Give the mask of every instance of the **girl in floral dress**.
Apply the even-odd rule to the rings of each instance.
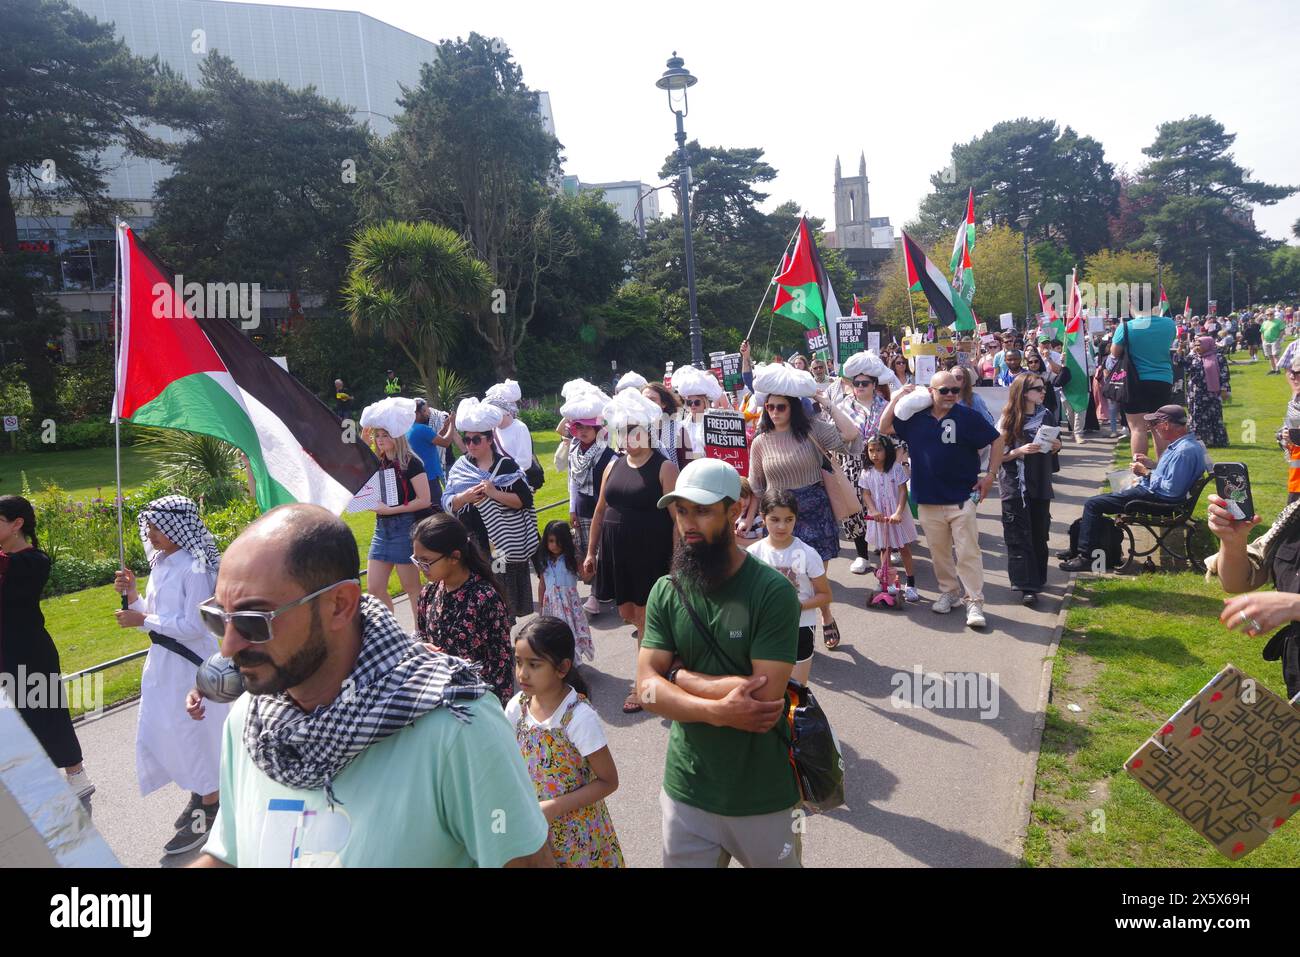
[[[540,807],[550,825],[550,846],[558,867],[624,867],[621,849],[604,799],[618,788],[618,775],[599,717],[587,700],[587,686],[574,667],[575,641],[568,624],[557,618],[540,615],[522,628],[515,641],[516,677],[521,690],[506,706],[506,716],[515,726],[517,739],[537,791]]]
[[[902,595],[907,602],[917,603],[921,598],[915,588],[915,574],[910,544],[917,540],[915,524],[908,508],[907,484],[909,477],[906,468],[897,461],[897,451],[889,436],[876,435],[867,441],[866,456],[870,467],[863,470],[858,479],[865,510],[874,520],[867,522],[866,539],[871,548],[898,550],[901,554],[907,581]]]
[[[538,598],[542,615],[558,618],[566,622],[574,634],[578,655],[587,662],[595,658],[589,625],[577,589],[578,564],[571,529],[568,523],[556,520],[547,525],[539,549],[538,571],[539,575]]]

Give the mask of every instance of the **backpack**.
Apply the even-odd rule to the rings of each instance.
[[[1099,547],[1104,551],[1107,570],[1116,570],[1124,563],[1125,533],[1107,515],[1098,518],[1098,532],[1094,550]],[[1080,530],[1082,519],[1077,519],[1069,526],[1069,546],[1071,553],[1078,554]],[[1093,556],[1084,556],[1091,560]]]

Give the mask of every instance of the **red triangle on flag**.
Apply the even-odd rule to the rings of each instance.
[[[818,281],[818,276],[813,262],[811,249],[812,239],[809,232],[806,218],[801,218],[799,231],[793,252],[776,281],[783,286],[801,286]]]

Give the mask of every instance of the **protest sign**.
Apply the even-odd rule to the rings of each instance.
[[[721,361],[721,369],[722,381],[724,390],[733,392],[743,387],[743,378],[741,366],[742,355],[738,352],[723,355]]]
[[[826,353],[829,348],[829,337],[822,327],[815,329],[805,329],[805,336],[807,344],[807,349],[810,357],[814,356],[818,353]]]
[[[1263,843],[1300,808],[1300,711],[1230,663],[1166,722],[1126,761],[1125,770],[1159,801],[1167,806],[1231,860],[1239,860]]]
[[[837,359],[841,364],[854,354],[864,351],[866,347],[864,340],[864,334],[867,324],[867,319],[859,319],[841,318],[836,322],[837,334]]]
[[[921,386],[928,386],[936,370],[936,357],[932,355],[917,355],[915,359],[915,371],[914,378],[916,383]]]
[[[744,417],[742,413],[726,410],[709,410],[704,415],[703,425],[705,453],[706,457],[720,459],[729,463],[743,476],[748,474],[749,457]]]
[[[878,331],[869,331],[867,334],[867,344],[868,350],[879,355],[881,346],[881,333]]]
[[[1014,327],[1014,317],[1012,313],[1004,313],[999,316],[1000,327],[1002,330],[1011,331]]]

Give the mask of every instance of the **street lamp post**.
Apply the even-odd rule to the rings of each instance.
[[[1234,270],[1235,262],[1235,250],[1230,250],[1227,254],[1230,264],[1230,312],[1235,312],[1235,274]]]
[[[692,229],[689,202],[690,171],[685,148],[686,138],[683,121],[688,111],[688,89],[697,82],[697,78],[684,68],[684,61],[675,51],[667,63],[667,68],[656,83],[657,88],[667,91],[670,111],[675,115],[679,162],[679,198],[684,230],[684,242],[686,277],[688,292],[692,362],[697,368],[704,368],[702,337],[698,314],[693,261]]]
[[[1207,314],[1208,316],[1212,294],[1211,275],[1212,252],[1207,248],[1206,280]]]
[[[1027,229],[1030,219],[1028,213],[1021,213],[1016,219],[1021,228],[1024,259],[1024,268],[1026,311],[1026,333],[1030,329],[1032,312],[1030,292],[1029,267],[1029,258]]]

